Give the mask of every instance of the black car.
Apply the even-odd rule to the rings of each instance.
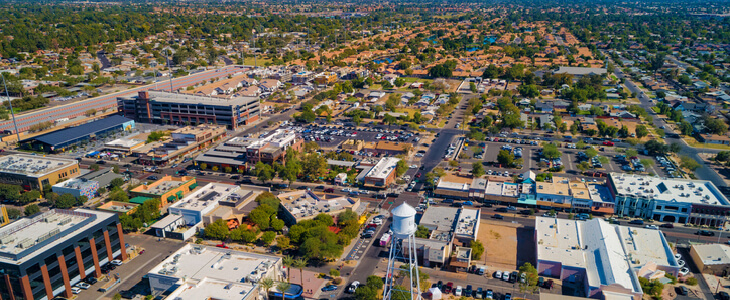
[[[149,176],[146,178],[149,180],[158,180],[158,177],[153,175]]]
[[[700,230],[695,233],[696,234],[704,236],[713,236],[716,234],[712,231],[706,230]]]
[[[493,218],[498,219],[504,219],[504,217],[502,215],[496,214],[493,216]]]
[[[632,220],[628,223],[630,224],[635,225],[643,225],[644,223],[644,221],[639,219],[635,219],[637,220]]]
[[[101,165],[107,164],[106,163],[106,162],[102,160],[100,160],[96,162],[96,164]]]
[[[508,209],[504,207],[500,207],[498,208],[494,211],[499,212],[507,213],[508,211]]]
[[[675,288],[678,295],[688,296],[688,289],[684,286],[679,286]]]
[[[133,166],[130,164],[126,164],[122,166],[125,168],[129,168]]]
[[[464,295],[468,297],[472,297],[473,295],[473,290],[471,285],[467,285],[465,290],[464,291]]]
[[[436,287],[443,291],[442,289],[443,287],[443,283],[442,281],[438,281],[436,285],[438,286]]]
[[[90,277],[86,277],[84,280],[86,283],[92,285],[98,282],[97,278],[92,276],[88,276]]]
[[[125,290],[120,292],[121,297],[127,299],[133,299],[137,294],[129,290]]]
[[[730,300],[730,294],[726,293],[728,292],[722,291],[718,293],[719,298],[722,300]]]
[[[494,206],[490,203],[484,203],[483,202],[482,207],[490,208]]]

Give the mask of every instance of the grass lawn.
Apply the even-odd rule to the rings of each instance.
[[[446,120],[444,119],[442,120],[440,120],[440,121],[437,126],[439,127],[437,128],[444,128],[444,127],[446,124]]]
[[[267,62],[271,64],[271,60],[269,59],[264,59],[260,57],[258,58],[256,58],[256,65],[259,66],[264,66]],[[253,66],[254,64],[254,58],[252,57],[246,57],[244,60],[244,65],[249,65]]]
[[[660,113],[660,109],[658,107],[654,106],[650,108],[654,111],[654,112],[658,114]]]
[[[730,146],[728,145],[717,144],[711,143],[702,143],[693,138],[684,138],[684,141],[688,143],[691,147],[698,148],[716,149],[719,150],[730,150]]]

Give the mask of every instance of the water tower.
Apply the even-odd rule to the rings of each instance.
[[[416,252],[415,235],[417,227],[415,223],[416,210],[405,202],[392,210],[393,221],[391,227],[393,233],[393,237],[390,250],[383,297],[384,300],[421,300],[421,294]],[[408,272],[408,280],[403,285],[399,286],[394,283],[394,274],[399,274],[401,270]],[[409,266],[407,270],[401,269],[395,265],[396,261],[404,262]]]

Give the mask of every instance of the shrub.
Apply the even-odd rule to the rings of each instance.
[[[686,284],[690,285],[691,286],[696,286],[698,283],[697,279],[695,277],[691,277],[686,280]]]
[[[333,279],[332,282],[335,285],[340,285],[342,283],[343,279],[341,277],[337,277]]]

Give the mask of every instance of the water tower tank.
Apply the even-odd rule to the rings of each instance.
[[[413,207],[404,202],[404,203],[399,206],[395,208],[391,211],[393,217],[393,221],[391,226],[394,234],[398,238],[405,238],[410,235],[414,234],[417,228],[415,222],[415,216],[417,212]]]

